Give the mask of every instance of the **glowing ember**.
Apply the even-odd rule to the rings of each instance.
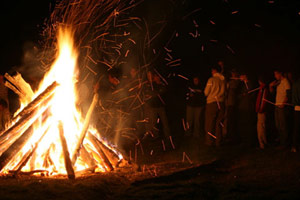
[[[93,167],[98,171],[105,171],[109,170],[103,157],[105,149],[116,156],[119,162],[123,157],[111,147],[101,138],[99,133],[88,125],[87,135],[82,144],[78,141],[84,127],[84,120],[76,108],[76,92],[75,88],[76,78],[76,71],[77,55],[72,38],[72,31],[60,29],[58,34],[57,51],[58,51],[57,58],[50,70],[45,76],[39,87],[38,91],[34,93],[33,100],[55,81],[59,84],[50,100],[49,108],[37,108],[45,113],[39,113],[39,119],[33,123],[33,134],[22,149],[10,161],[2,170],[2,172],[8,172],[12,170],[19,170],[23,159],[31,153],[30,160],[27,161],[25,165],[21,167],[22,171],[29,171],[40,170],[49,172],[49,174],[67,174],[66,156],[69,155],[67,159],[71,162],[71,155],[74,159],[74,153],[76,156],[76,146],[82,147],[77,159],[73,160],[73,167],[74,171],[78,171]],[[68,154],[63,150],[61,134],[65,137]],[[60,131],[58,124],[63,124]],[[97,146],[100,142],[103,146],[101,147]],[[21,102],[26,105],[29,102]],[[109,157],[108,152],[105,156]],[[92,142],[91,139],[95,138]]]

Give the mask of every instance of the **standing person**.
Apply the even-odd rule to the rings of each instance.
[[[122,98],[120,92],[115,93],[119,88],[120,82],[117,78],[117,72],[111,71],[108,75],[108,77],[104,79],[99,83],[96,84],[94,91],[99,93],[100,100],[99,102],[101,110],[101,117],[99,114],[98,119],[101,123],[103,131],[106,135],[105,136],[113,142],[118,147],[122,146],[121,141],[121,132],[124,126],[125,120],[123,116],[124,106],[117,102]],[[106,127],[106,130],[103,128]]]
[[[256,129],[256,123],[255,102],[255,97],[253,93],[251,91],[253,88],[252,84],[248,77],[249,76],[245,73],[241,73],[240,77],[241,83],[240,88],[240,92],[238,100],[238,126],[239,140],[240,138],[242,144],[248,146],[253,146],[255,143],[256,133],[255,135]]]
[[[287,113],[288,111],[286,107],[286,103],[288,102],[288,96],[287,96],[291,88],[290,85],[289,81],[283,76],[283,72],[279,70],[274,70],[274,76],[276,80],[269,84],[270,88],[270,92],[274,92],[274,88],[276,85],[276,100],[275,105],[276,103],[275,112],[275,120],[276,128],[279,134],[280,144],[281,148],[287,147],[288,143],[288,136],[287,117]]]
[[[200,81],[198,77],[196,75],[194,78],[193,76],[193,81],[189,88],[188,87],[189,90],[187,94],[188,95],[187,100],[186,115],[187,125],[187,129],[189,132],[193,132],[193,136],[195,137],[199,137],[200,135],[201,128],[200,124],[200,120],[205,104],[205,97],[203,91],[203,90],[200,85]]]
[[[225,70],[225,68],[224,61],[220,60],[217,62],[217,64],[220,68],[220,73],[223,74],[224,74]]]
[[[133,134],[138,138],[142,136],[144,129],[142,125],[142,123],[138,123],[138,121],[142,120],[143,116],[143,110],[139,99],[141,99],[142,85],[141,79],[139,75],[139,71],[136,67],[131,67],[128,79],[127,79],[125,87],[128,98],[127,100],[126,111],[130,113],[129,125],[132,129]]]
[[[231,76],[229,81],[227,82],[227,86],[226,105],[226,134],[228,139],[232,141],[236,140],[237,128],[236,124],[237,116],[237,106],[238,102],[237,102],[239,86],[240,86],[240,80],[238,72],[234,69],[231,72]]]
[[[266,117],[267,107],[267,103],[264,99],[268,99],[269,92],[265,78],[261,76],[258,81],[259,83],[259,89],[256,101],[256,105],[257,121],[257,135],[259,143],[259,147],[262,149],[264,149],[266,144],[267,144],[266,130]]]
[[[149,82],[146,93],[147,98],[146,107],[146,115],[149,120],[149,121],[146,126],[147,132],[149,132],[152,134],[157,132],[155,126],[156,123],[160,120],[162,123],[164,136],[169,138],[170,134],[170,130],[168,120],[166,113],[165,104],[163,97],[166,91],[166,87],[164,83],[161,80],[159,76],[155,73],[148,72],[147,77],[148,75]]]
[[[214,138],[216,141],[216,146],[220,146],[222,139],[223,135],[222,134],[222,121],[224,117],[224,111],[225,89],[225,80],[224,76],[220,73],[221,71],[220,66],[215,66],[217,67],[213,67],[211,73],[212,73],[212,77],[208,79],[208,81],[206,85],[204,93],[207,98],[206,110],[205,115],[205,123],[206,139],[206,143],[209,147],[210,146],[214,143]]]
[[[295,152],[299,151],[299,147],[300,129],[300,77],[298,77],[298,78],[294,83],[292,89],[292,102],[294,106],[294,127],[292,141],[292,147],[291,152]]]

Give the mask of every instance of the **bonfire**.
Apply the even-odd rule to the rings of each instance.
[[[0,138],[1,144],[0,169],[2,173],[39,172],[44,172],[50,175],[55,174],[68,174],[68,178],[74,178],[76,171],[88,170],[97,171],[110,171],[114,169],[122,159],[122,155],[119,153],[103,139],[96,129],[91,126],[89,122],[95,107],[98,102],[98,94],[95,94],[93,100],[84,119],[76,107],[76,89],[75,91],[77,54],[75,49],[74,49],[71,30],[65,29],[60,29],[58,36],[58,55],[50,70],[45,76],[38,89],[34,94],[29,86],[24,87],[26,84],[19,75],[12,77],[6,73],[5,77],[10,81],[6,83],[9,87],[23,95],[22,102],[24,108],[16,113],[11,126],[1,134]]]
[[[56,6],[43,33],[44,38],[41,62],[46,73],[37,90],[33,91],[30,85],[26,83],[20,74],[13,76],[5,73],[6,85],[20,96],[21,107],[14,115],[8,128],[0,134],[0,170],[2,174],[21,174],[66,175],[73,180],[77,174],[88,171],[97,172],[104,172],[111,171],[123,161],[123,157],[118,151],[114,145],[110,144],[90,122],[93,112],[99,101],[99,95],[95,93],[86,115],[80,112],[77,105],[78,97],[75,85],[79,78],[80,68],[89,69],[84,81],[90,74],[97,75],[90,65],[100,63],[108,70],[114,67],[118,60],[111,62],[104,59],[105,54],[113,55],[107,49],[112,49],[119,56],[114,47],[117,43],[117,38],[112,43],[107,37],[116,38],[116,35],[111,35],[107,31],[113,29],[121,30],[117,23],[119,15],[135,5],[134,4],[125,8],[126,3],[117,0],[101,1],[88,0],[86,1],[61,1]],[[127,41],[133,41],[126,32],[120,36],[125,37]],[[111,44],[108,47],[107,41]],[[79,57],[84,58],[79,61]],[[128,19],[132,21],[137,19]]]

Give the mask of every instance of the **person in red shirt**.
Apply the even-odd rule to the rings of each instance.
[[[266,82],[266,80],[261,76],[258,81],[260,86],[259,85],[259,89],[256,101],[256,105],[257,121],[257,135],[259,143],[260,148],[263,149],[264,149],[266,144],[267,144],[266,133],[266,119],[267,103],[264,99],[268,99],[269,91]]]

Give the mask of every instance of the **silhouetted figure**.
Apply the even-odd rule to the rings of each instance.
[[[241,73],[240,77],[241,83],[240,88],[240,92],[238,100],[238,133],[240,137],[242,143],[247,146],[251,146],[255,144],[256,132],[255,107],[255,98],[254,93],[250,93],[253,88],[253,87],[249,79],[248,80],[248,75],[244,73]]]
[[[300,129],[300,76],[294,83],[292,89],[292,102],[294,106],[294,127],[292,141],[292,147],[291,151],[294,152],[295,152],[299,151],[299,147]]]
[[[124,109],[125,111],[125,106],[121,100],[124,98],[122,93],[118,91],[120,83],[117,77],[116,73],[112,72],[108,74],[108,77],[103,79],[96,87],[95,91],[99,91],[99,98],[100,96],[99,105],[101,111],[98,117],[102,125],[101,129],[103,134],[108,138],[116,145],[122,148],[121,139],[121,134],[126,123]]]
[[[135,135],[135,137],[139,138],[143,135],[144,129],[142,125],[143,125],[143,123],[139,123],[143,118],[143,108],[141,100],[142,98],[142,81],[139,75],[139,72],[137,68],[131,66],[129,76],[127,79],[126,84],[124,87],[128,96],[126,101],[126,111],[130,113],[129,126],[133,131],[132,131]]]
[[[186,112],[187,130],[189,132],[193,133],[193,136],[198,137],[200,136],[201,129],[200,120],[203,110],[204,112],[205,102],[205,98],[203,90],[200,85],[200,81],[198,77],[194,77],[193,80],[192,84],[188,87]]]
[[[256,101],[256,105],[257,121],[257,135],[260,149],[264,149],[266,144],[267,144],[266,127],[267,112],[267,108],[268,106],[266,101],[264,100],[269,99],[269,93],[267,85],[267,83],[264,77],[260,76],[258,81],[259,83],[259,89]]]
[[[241,81],[240,80],[238,72],[234,69],[231,71],[231,75],[227,83],[226,105],[226,116],[225,120],[226,132],[226,138],[231,141],[236,141],[237,139],[237,120],[238,102],[238,98]]]
[[[157,124],[161,121],[163,129],[163,132],[165,137],[169,137],[170,135],[170,129],[165,107],[166,104],[163,99],[164,94],[166,91],[166,87],[164,83],[163,83],[158,75],[154,73],[148,72],[148,78],[149,82],[146,89],[146,103],[145,107],[146,113],[146,118],[148,118],[148,122],[146,125],[146,131],[149,133],[155,135],[153,136],[158,136],[157,131],[158,133],[158,129],[154,126]]]

